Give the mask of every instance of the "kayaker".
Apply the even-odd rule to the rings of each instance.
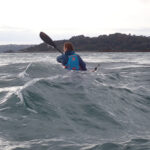
[[[73,46],[71,42],[68,42],[64,43],[64,48],[63,46],[64,51],[64,55],[63,53],[62,55],[57,57],[57,61],[63,65],[64,67],[65,68],[69,70],[79,70],[86,71],[87,69],[86,70],[86,65],[85,63],[79,55],[75,53]]]

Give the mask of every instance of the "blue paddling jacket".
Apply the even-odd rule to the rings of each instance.
[[[62,63],[62,64],[66,69],[71,70],[81,70],[86,71],[87,69],[86,70],[86,65],[84,61],[83,61],[79,55],[78,55],[73,51],[69,51],[65,52],[65,54],[61,54],[63,55],[57,57],[57,61],[60,63]]]

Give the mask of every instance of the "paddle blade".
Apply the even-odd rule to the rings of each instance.
[[[96,71],[97,71],[97,70],[100,65],[99,63],[94,69],[93,72]]]
[[[56,48],[56,45],[55,44],[49,36],[43,32],[40,32],[40,37],[44,42],[53,47]]]

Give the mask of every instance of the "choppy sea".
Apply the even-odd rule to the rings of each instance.
[[[61,65],[57,63],[55,59],[60,53],[14,53],[10,54],[2,53],[0,55],[0,150],[150,150],[150,53],[80,53],[81,56],[87,64],[88,71],[81,72],[79,71],[68,71],[63,69]],[[100,66],[96,72],[90,72],[99,62]]]

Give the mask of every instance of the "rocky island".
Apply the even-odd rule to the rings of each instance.
[[[83,35],[75,36],[72,37],[68,40],[63,40],[55,41],[55,42],[58,47],[58,48],[62,49],[64,42],[68,41],[72,42],[76,50],[76,51],[85,52],[150,52],[150,37],[143,36],[139,36],[128,34],[114,33],[116,34],[102,35],[101,35],[97,37],[87,37]],[[42,44],[31,46],[33,47],[28,47],[24,49],[22,49],[16,52],[56,52],[56,50],[49,46],[44,43],[40,43]]]

